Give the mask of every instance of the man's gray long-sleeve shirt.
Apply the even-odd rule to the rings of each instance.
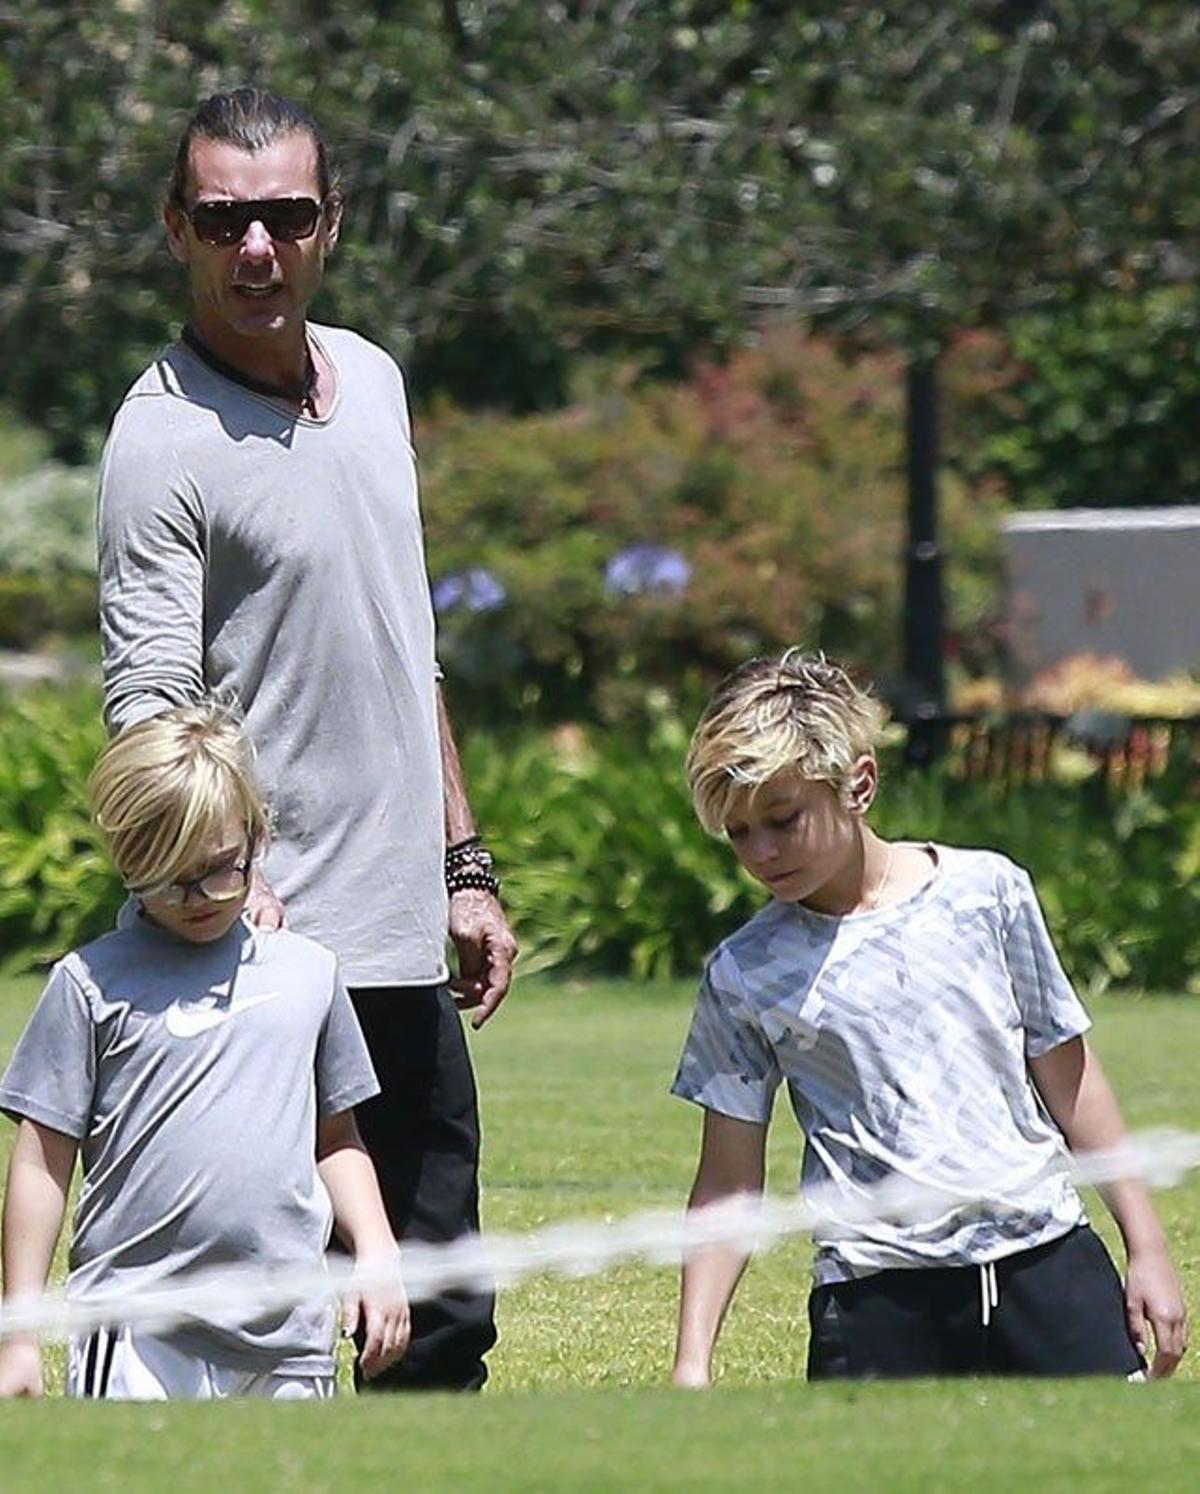
[[[402,375],[386,353],[346,329],[309,328],[337,371],[337,399],[328,415],[316,420],[248,390],[211,369],[181,343],[169,346],[132,387],[115,418],[102,462],[99,513],[100,594],[106,718],[113,731],[209,693],[237,704],[257,749],[260,775],[276,821],[265,873],[285,905],[291,927],[337,950],[348,985],[432,984],[445,978],[446,898],[443,879],[444,827],[433,624],[418,503],[417,473]]]

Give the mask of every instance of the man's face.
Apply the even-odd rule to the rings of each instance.
[[[164,214],[170,251],[188,269],[194,326],[202,338],[219,353],[247,354],[245,341],[294,337],[303,326],[308,305],[321,283],[325,258],[336,242],[339,228],[339,212],[322,213],[314,234],[293,243],[275,239],[261,221],[252,221],[239,241],[226,246],[201,242],[186,214],[168,206]],[[286,134],[262,150],[251,153],[229,143],[197,138],[191,148],[187,209],[192,210],[199,203],[295,198],[320,199],[315,143],[306,131]]]

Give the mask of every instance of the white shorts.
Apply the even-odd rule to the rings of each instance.
[[[186,1353],[161,1339],[127,1328],[101,1329],[85,1338],[71,1338],[68,1348],[67,1394],[74,1397],[142,1401],[177,1399],[213,1400],[234,1397],[258,1397],[276,1400],[316,1400],[333,1398],[336,1386],[334,1375],[297,1375],[256,1372],[222,1366]]]

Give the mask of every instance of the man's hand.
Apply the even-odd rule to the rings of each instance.
[[[286,917],[283,905],[263,875],[259,866],[256,862],[252,870],[250,888],[245,907],[245,914],[255,926],[266,931],[274,931],[286,926]]]
[[[477,1030],[492,1016],[508,992],[517,951],[517,944],[498,900],[489,893],[474,889],[465,889],[451,894],[449,906],[449,932],[458,953],[459,976],[450,982],[460,1009],[476,1009],[471,1025]]]
[[[39,1398],[44,1394],[43,1378],[40,1349],[36,1341],[23,1338],[13,1338],[0,1345],[0,1398],[25,1397]]]
[[[1148,1327],[1153,1329],[1155,1352],[1150,1368],[1150,1378],[1165,1379],[1174,1373],[1188,1345],[1188,1319],[1179,1284],[1164,1250],[1130,1254],[1125,1289],[1126,1312],[1130,1333],[1144,1358],[1149,1359]]]

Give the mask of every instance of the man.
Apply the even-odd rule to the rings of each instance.
[[[306,312],[339,236],[343,204],[317,124],[292,102],[254,88],[206,99],[181,137],[164,215],[170,253],[188,270],[190,323],[132,387],[116,416],[102,462],[99,519],[101,621],[107,721],[113,731],[206,693],[234,699],[243,711],[275,817],[273,844],[251,901],[252,916],[268,928],[286,921],[337,951],[384,1091],[358,1113],[397,1235],[441,1241],[478,1227],[478,1121],[473,1075],[444,960],[447,931],[458,950],[457,1000],[481,1027],[506,996],[515,950],[488,855],[475,831],[439,686],[407,401],[402,375],[385,352],[345,329],[311,325]],[[409,1356],[371,1387],[477,1388],[487,1378],[483,1355],[495,1340],[490,1293],[454,1294],[415,1307]]]

